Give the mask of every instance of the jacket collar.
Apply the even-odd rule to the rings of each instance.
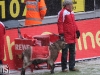
[[[72,11],[66,8],[62,8],[65,9],[70,12],[72,12]]]

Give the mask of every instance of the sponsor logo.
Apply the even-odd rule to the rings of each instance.
[[[9,72],[9,66],[7,65],[0,65],[0,74],[8,74]]]
[[[15,44],[15,50],[24,50],[30,47],[30,45],[24,44]]]

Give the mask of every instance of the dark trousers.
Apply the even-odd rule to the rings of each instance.
[[[0,65],[2,65],[3,64],[1,59],[0,61]],[[0,75],[4,75],[2,74],[0,74]]]
[[[69,49],[69,69],[73,69],[75,65],[75,43],[71,43],[73,44],[66,44],[66,48],[64,49],[62,49],[62,53],[61,62],[62,70],[67,69],[67,61],[68,51]]]
[[[2,64],[2,60],[0,60],[0,66]]]

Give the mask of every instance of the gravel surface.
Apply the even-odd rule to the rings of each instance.
[[[70,71],[67,73],[68,72],[64,73],[66,72],[61,72],[61,67],[60,66],[55,68],[55,74],[52,75],[100,75],[100,58],[96,59],[88,60],[82,61],[78,61],[76,64],[76,68],[80,69],[79,70],[79,72],[70,72]],[[30,69],[27,69],[26,71],[26,75],[51,75],[50,72],[50,70],[48,69],[34,70],[32,74],[30,71]],[[13,70],[15,71],[10,71],[10,74],[5,74],[8,75],[20,75],[20,71],[17,71]]]

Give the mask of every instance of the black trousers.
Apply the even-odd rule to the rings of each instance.
[[[2,64],[2,60],[0,60],[0,66]]]
[[[1,59],[0,61],[0,65],[2,65],[3,64]],[[4,75],[2,74],[0,73],[0,75]]]
[[[64,49],[62,49],[61,64],[62,68],[62,70],[67,69],[67,61],[68,51],[69,49],[69,69],[73,69],[75,65],[75,43],[70,43],[72,44],[66,44],[66,48]]]

